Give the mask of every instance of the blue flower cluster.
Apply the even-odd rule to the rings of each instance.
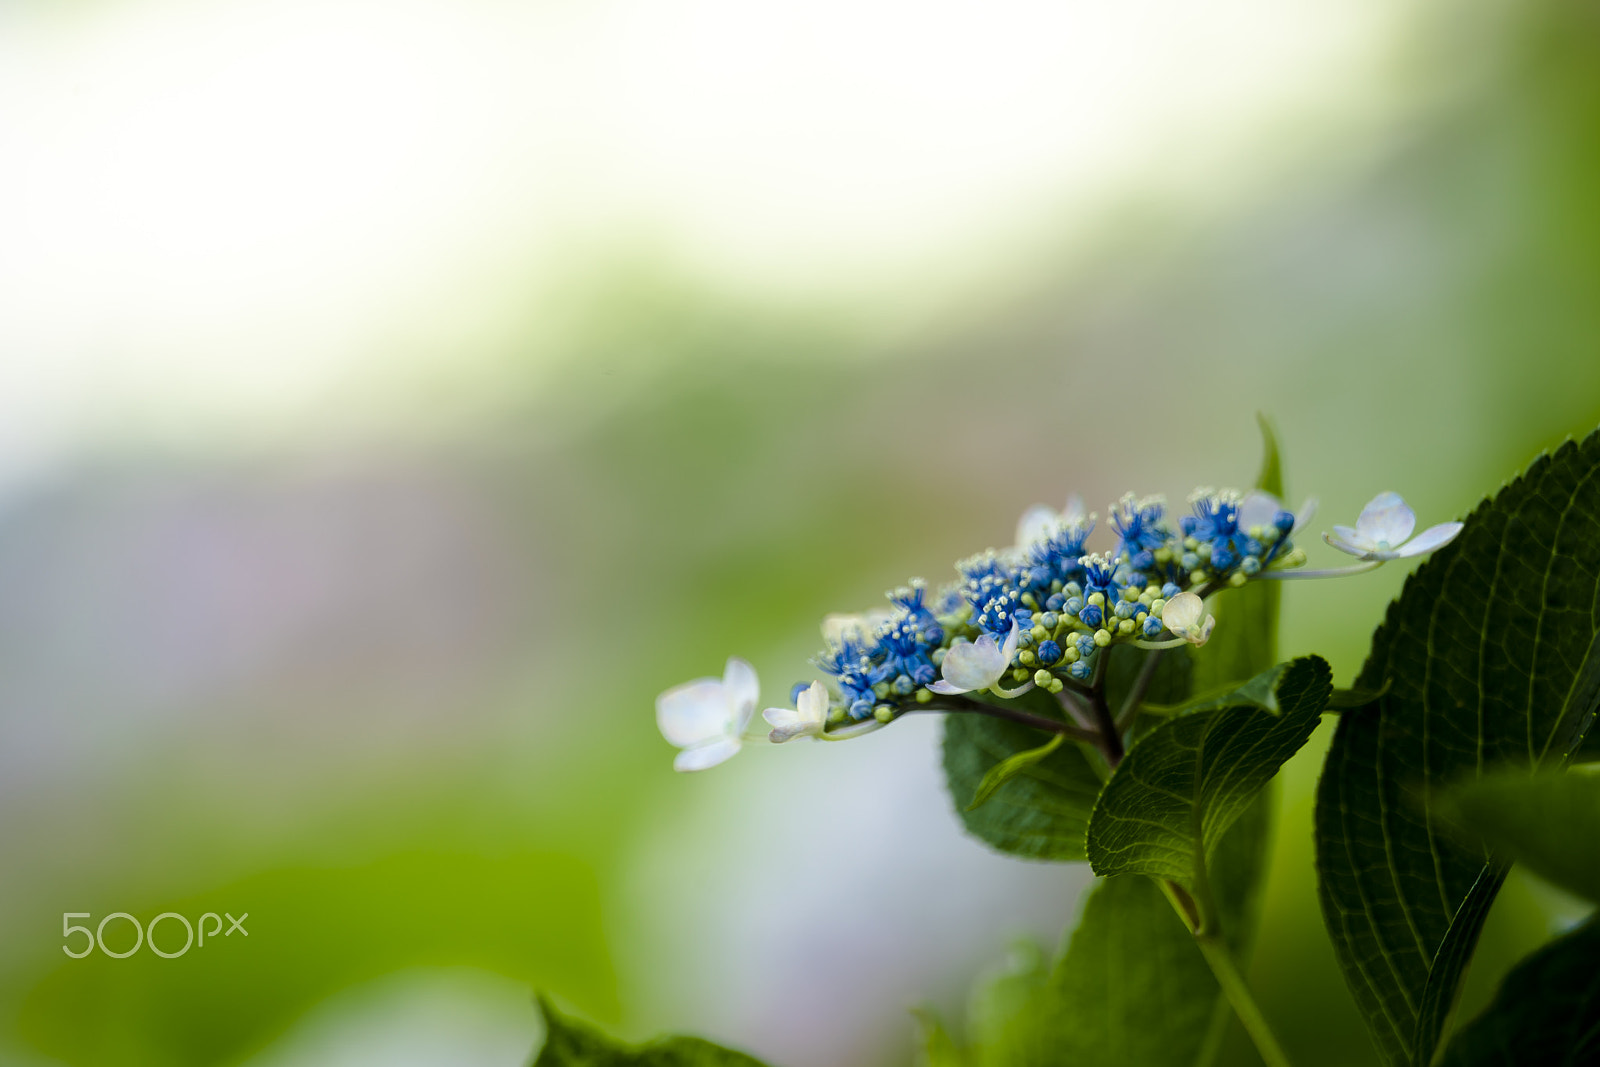
[[[1290,537],[1297,517],[1287,509],[1278,508],[1252,516],[1246,513],[1237,492],[1198,490],[1191,499],[1193,514],[1180,519],[1183,551],[1179,561],[1182,569],[1204,580],[1211,575],[1230,579],[1236,574],[1251,577],[1293,549]]]
[[[892,611],[877,617],[855,616],[840,624],[815,663],[828,676],[837,699],[830,707],[829,721],[889,720],[912,703],[928,703],[947,652],[959,642],[989,642],[989,653],[1014,682],[1035,684],[1052,692],[1094,680],[1110,644],[1173,640],[1162,621],[1164,605],[1182,592],[1206,593],[1241,584],[1270,567],[1295,567],[1305,561],[1290,539],[1297,518],[1265,495],[1201,489],[1191,497],[1192,512],[1178,518],[1175,530],[1161,499],[1126,496],[1109,511],[1117,543],[1108,555],[1089,552],[1086,545],[1095,528],[1094,516],[1056,519],[1025,543],[1003,551],[990,550],[957,563],[959,578],[932,597],[921,580],[889,594]],[[1011,649],[1009,663],[999,653],[1002,646]]]
[[[841,700],[832,719],[865,720],[881,707],[890,708],[921,690],[936,679],[945,641],[945,628],[926,602],[926,584],[916,579],[907,586],[887,594],[894,608],[888,618],[871,627],[865,618],[842,625],[838,641],[815,660],[818,667],[833,679]]]

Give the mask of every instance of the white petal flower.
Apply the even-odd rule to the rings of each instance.
[[[1193,592],[1185,591],[1177,594],[1165,603],[1162,611],[1161,620],[1164,626],[1175,635],[1197,646],[1205,644],[1213,631],[1216,621],[1213,615],[1205,614],[1203,599]]]
[[[701,678],[680,685],[659,694],[656,705],[658,727],[665,739],[681,749],[673,762],[677,771],[703,770],[728,760],[740,750],[743,733],[753,715],[759,694],[759,684],[755,670],[749,663],[736,657],[728,659],[723,679]]]
[[[1240,529],[1247,531],[1256,526],[1272,526],[1279,512],[1286,510],[1279,499],[1261,490],[1253,490],[1243,498],[1239,506],[1238,525]],[[1317,499],[1313,497],[1307,499],[1297,511],[1293,512],[1294,522],[1288,533],[1291,538],[1299,534],[1314,514],[1317,506]]]
[[[1018,622],[1013,618],[1010,633],[1002,646],[992,634],[984,633],[974,642],[963,642],[952,645],[945,654],[941,667],[943,677],[927,686],[934,693],[950,695],[987,689],[996,685],[1003,677],[1015,656],[1020,637]]]
[[[814,736],[822,733],[829,708],[829,696],[821,681],[815,681],[797,696],[796,708],[768,708],[763,713],[763,717],[773,728],[769,736],[770,741],[781,744],[798,736]]]
[[[1324,534],[1324,540],[1333,547],[1364,560],[1381,561],[1414,556],[1437,549],[1452,540],[1463,528],[1460,522],[1439,524],[1412,538],[1416,521],[1414,512],[1397,493],[1383,492],[1368,503],[1359,516],[1355,527],[1336,525],[1333,534]]]
[[[1066,525],[1082,522],[1087,516],[1082,499],[1075,493],[1068,497],[1064,511],[1058,512],[1046,505],[1033,505],[1026,510],[1019,520],[1016,532],[1015,547],[1022,548],[1051,537],[1057,530]]]

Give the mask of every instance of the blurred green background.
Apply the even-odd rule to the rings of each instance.
[[[538,1040],[533,988],[628,1037],[693,1030],[788,1066],[912,1063],[915,1004],[958,1018],[972,983],[1017,937],[1053,945],[1074,915],[1086,871],[1004,860],[962,835],[940,788],[936,722],[908,722],[848,746],[753,749],[708,775],[677,777],[652,721],[656,692],[744,655],[776,704],[808,670],[822,613],[863,608],[911,574],[942,580],[952,559],[1007,540],[1025,505],[1247,482],[1256,467],[1256,410],[1277,420],[1293,499],[1316,493],[1324,528],[1392,487],[1430,524],[1462,514],[1546,447],[1600,420],[1600,4],[1500,0],[1182,5],[638,2],[12,2],[0,7],[0,1063],[27,1065],[521,1064]],[[1372,1057],[1318,921],[1308,830],[1326,727],[1284,774],[1279,838],[1253,982],[1296,1064],[1350,1064]],[[63,912],[249,912],[248,937],[217,938],[181,957],[64,958],[57,923]],[[1286,589],[1284,652],[1322,652],[1348,680],[1403,571]],[[1514,877],[1496,907],[1466,996],[1481,1005],[1507,966],[1571,914],[1550,890]]]

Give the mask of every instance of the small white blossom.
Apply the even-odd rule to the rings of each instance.
[[[674,768],[682,772],[704,770],[727,760],[740,750],[744,731],[753,715],[759,694],[759,682],[754,668],[743,659],[729,658],[722,679],[702,678],[679,685],[660,694],[656,703],[658,728],[667,741],[682,749],[674,759]]]
[[[1239,506],[1238,517],[1238,529],[1248,532],[1256,526],[1273,527],[1277,513],[1286,510],[1279,499],[1261,490],[1253,490],[1243,498]],[[1316,497],[1305,500],[1297,511],[1293,512],[1294,520],[1292,528],[1287,532],[1290,537],[1297,536],[1314,515],[1318,502]]]
[[[764,710],[763,717],[773,728],[768,739],[774,743],[782,743],[799,736],[814,736],[822,734],[829,708],[829,696],[821,681],[815,681],[797,696],[796,708],[769,708]]]
[[[1216,622],[1214,616],[1205,613],[1203,599],[1193,592],[1185,591],[1177,594],[1165,603],[1161,616],[1162,624],[1176,636],[1197,646],[1205,644],[1212,632]]]
[[[1324,540],[1333,547],[1364,560],[1383,561],[1418,555],[1441,547],[1457,536],[1463,527],[1458,521],[1436,525],[1411,538],[1416,520],[1415,513],[1397,493],[1383,492],[1368,503],[1359,516],[1355,528],[1336,525],[1333,534],[1324,534]]]
[[[1011,664],[1018,646],[1020,635],[1018,623],[1013,619],[1009,634],[1002,646],[990,633],[981,634],[976,641],[953,644],[946,652],[941,665],[943,677],[927,686],[934,693],[951,695],[991,688],[1000,681]]]
[[[1084,521],[1087,517],[1082,499],[1075,493],[1068,497],[1064,511],[1058,512],[1046,505],[1033,505],[1026,510],[1019,520],[1016,532],[1015,547],[1023,548],[1050,537],[1061,527]]]

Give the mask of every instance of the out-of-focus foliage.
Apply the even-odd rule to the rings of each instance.
[[[635,1048],[631,1048],[557,1012],[547,1000],[540,1000],[540,1009],[545,1025],[545,1038],[532,1067],[761,1067],[760,1062],[741,1053],[719,1047],[698,1038],[688,1037],[663,1038]]]
[[[1494,852],[1514,860],[1553,884],[1590,901],[1600,903],[1600,856],[1580,843],[1600,839],[1600,778],[1592,774],[1531,774],[1504,771],[1492,773],[1443,791],[1436,799],[1442,817],[1460,823],[1467,833],[1476,835]]]

